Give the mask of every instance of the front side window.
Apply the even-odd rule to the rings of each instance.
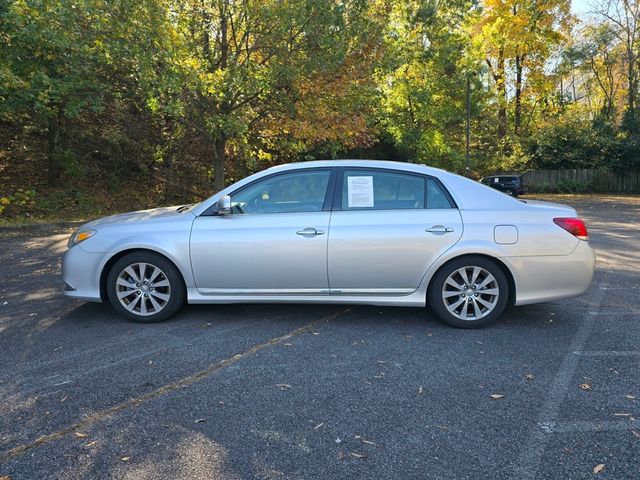
[[[363,169],[353,170],[345,170],[342,195],[342,210],[383,210],[406,209],[422,209],[425,205],[425,178],[420,176],[389,172]]]
[[[237,214],[260,214],[281,213],[314,212],[322,211],[330,175],[330,170],[316,170],[287,173],[272,176],[252,184],[231,196],[232,213]]]

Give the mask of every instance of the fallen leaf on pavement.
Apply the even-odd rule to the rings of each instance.
[[[88,436],[84,433],[80,432],[75,432],[75,436],[78,438],[85,438]]]
[[[495,399],[501,399],[505,397],[505,395],[501,394],[492,394],[491,393],[490,398]]]
[[[340,460],[344,459],[345,455],[341,450],[337,455],[337,459]]]
[[[595,473],[597,474],[603,471],[605,467],[605,464],[601,464],[603,463],[596,465],[593,469],[593,473]]]
[[[367,455],[365,454],[360,453],[356,452],[350,452],[350,455],[356,458],[361,458],[359,459],[366,458],[367,458]]]
[[[592,390],[592,388],[590,384],[584,383],[579,385],[582,390]]]

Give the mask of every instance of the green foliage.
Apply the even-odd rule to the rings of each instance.
[[[26,190],[21,188],[16,190],[13,194],[5,196],[0,196],[0,215],[8,208],[12,206],[15,207],[15,206],[30,207],[35,205],[36,191],[32,189],[28,189]]]
[[[194,190],[205,197],[211,190],[273,164],[322,158],[369,157],[424,163],[463,173],[465,167],[466,84],[470,83],[471,169],[475,176],[540,168],[583,168],[640,169],[638,74],[628,73],[628,61],[637,61],[637,43],[629,47],[623,40],[635,23],[602,21],[580,23],[570,15],[568,0],[541,2],[510,0],[349,0],[338,2],[331,0],[0,0],[0,169],[10,177],[10,187],[2,185],[5,200],[21,186],[39,185],[38,200],[32,208],[50,211],[69,205],[101,207],[86,191],[95,180],[105,192],[118,193],[124,181],[142,181],[164,202],[192,198]],[[39,189],[47,181],[46,195]]]
[[[530,137],[528,145],[528,152],[534,165],[538,168],[545,169],[596,169],[605,167],[617,171],[640,168],[640,152],[638,138],[627,133],[621,132],[616,134],[614,129],[610,126],[586,124],[578,119],[568,119],[562,122],[553,123],[543,128]]]

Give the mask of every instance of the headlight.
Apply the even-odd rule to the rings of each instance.
[[[91,237],[96,234],[96,230],[91,230],[79,229],[69,238],[68,245],[69,248]]]

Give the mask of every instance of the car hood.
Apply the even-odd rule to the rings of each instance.
[[[526,205],[534,208],[541,209],[545,209],[551,211],[556,211],[560,214],[571,217],[577,216],[577,213],[575,209],[567,205],[549,202],[544,201],[532,200],[526,200]]]
[[[169,207],[163,207],[119,214],[101,218],[90,222],[84,225],[83,228],[95,228],[119,224],[118,225],[131,223],[150,222],[166,220],[173,217],[178,217],[186,215],[192,215],[189,208],[182,209],[181,206],[173,206]]]

